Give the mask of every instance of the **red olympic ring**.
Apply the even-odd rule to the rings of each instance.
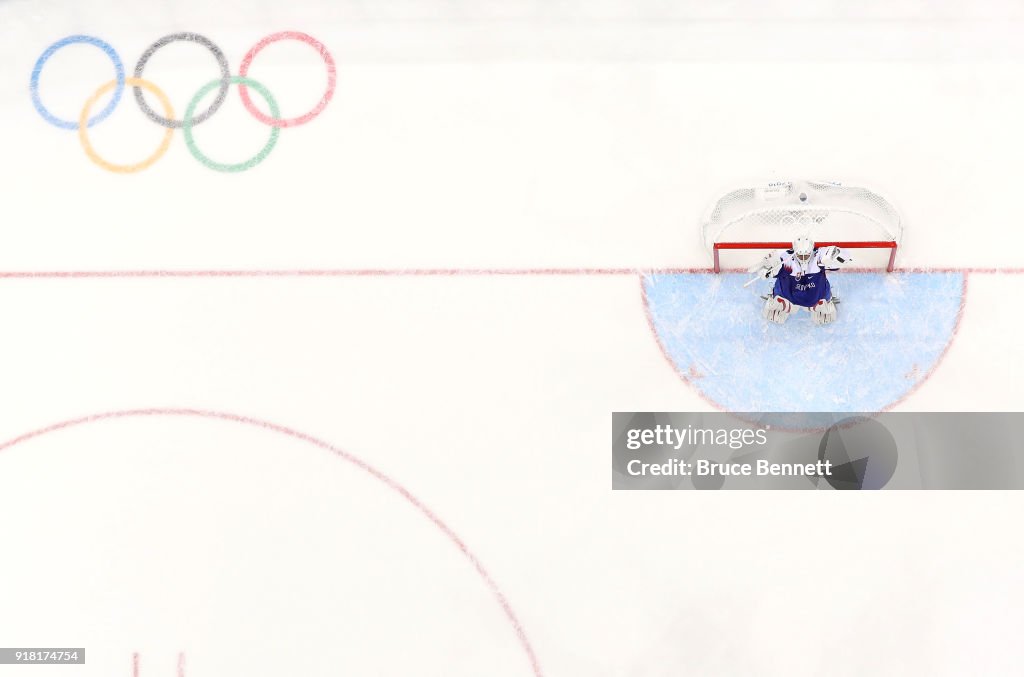
[[[327,68],[328,81],[326,90],[318,104],[311,110],[303,115],[287,119],[277,119],[266,115],[259,110],[252,101],[246,85],[239,85],[239,94],[246,109],[251,115],[264,124],[279,128],[300,126],[315,118],[326,106],[334,95],[336,84],[336,67],[332,56],[323,44],[308,34],[292,31],[286,31],[269,35],[258,42],[244,57],[239,69],[239,75],[246,78],[253,58],[264,48],[271,43],[286,40],[295,40],[308,44],[318,51]]]

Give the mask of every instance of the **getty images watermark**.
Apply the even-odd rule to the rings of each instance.
[[[613,414],[612,464],[612,489],[1019,489],[1024,488],[1024,413],[849,413],[761,414],[620,412]]]
[[[631,458],[626,465],[626,473],[630,476],[746,476],[831,476],[833,463],[829,460],[820,460],[804,463],[775,463],[763,458],[750,461],[716,461],[706,458],[700,458],[690,461],[679,458],[669,458],[663,461],[647,462],[639,458]],[[768,431],[763,428],[696,428],[691,424],[678,428],[668,424],[658,424],[653,427],[629,428],[626,433],[626,449],[636,451],[649,447],[666,447],[677,451],[685,447],[725,447],[734,451],[755,446],[764,446],[768,444]]]

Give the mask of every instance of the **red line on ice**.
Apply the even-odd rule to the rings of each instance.
[[[0,271],[0,279],[56,279],[97,278],[265,278],[310,277],[408,277],[503,276],[576,276],[705,273],[711,269],[694,268],[637,269],[633,268],[423,268],[400,269],[261,269],[235,270],[223,269],[179,270],[95,270],[65,271]]]
[[[76,270],[0,271],[0,279],[78,279],[101,278],[277,278],[300,277],[429,277],[484,276],[598,276],[713,273],[713,268],[689,267],[644,268],[603,267],[552,268],[416,268],[398,269],[376,268],[326,269],[180,269],[92,270]],[[919,267],[915,268],[896,268],[895,273],[914,273],[955,272],[991,274],[1003,273],[1014,274],[1024,273],[1024,268]],[[876,269],[850,268],[849,272],[883,272]],[[746,271],[740,269],[723,269],[722,273]]]
[[[294,429],[259,419],[218,411],[184,408],[145,408],[105,412],[63,421],[28,432],[0,444],[0,453],[35,438],[65,429],[106,420],[137,417],[191,417],[220,420],[259,428],[312,444],[335,455],[369,474],[397,493],[429,519],[468,559],[500,605],[529,661],[534,677],[543,677],[539,661],[522,624],[504,594],[483,564],[458,535],[424,503],[396,480],[363,460],[325,441]],[[138,677],[138,654],[133,654],[134,677]],[[183,657],[180,664],[183,670]]]

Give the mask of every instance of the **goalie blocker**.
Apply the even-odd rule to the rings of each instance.
[[[798,237],[793,243],[793,248],[780,253],[770,251],[759,264],[749,270],[765,279],[776,279],[772,294],[767,296],[762,315],[769,321],[780,324],[784,323],[795,310],[802,307],[809,310],[815,325],[825,325],[834,322],[837,316],[836,305],[826,271],[834,271],[853,260],[837,246],[829,246],[818,249],[809,237]]]

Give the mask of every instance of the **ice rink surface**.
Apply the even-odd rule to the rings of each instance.
[[[2,0],[0,4],[0,114],[5,122],[0,308],[6,327],[0,359],[0,526],[8,537],[0,566],[0,645],[88,647],[87,666],[8,668],[12,675],[127,675],[138,651],[143,675],[172,675],[183,651],[189,677],[279,674],[566,676],[1015,674],[1024,656],[1013,634],[1024,593],[1021,540],[1008,525],[1023,506],[1015,493],[921,492],[879,494],[611,492],[608,472],[610,412],[810,407],[798,386],[810,362],[835,362],[840,404],[910,411],[1020,411],[1024,354],[1017,300],[1024,291],[1020,156],[1024,153],[1024,6],[1017,2],[720,3],[602,2],[202,2]],[[29,80],[46,47],[71,35],[90,35],[111,46],[129,79],[149,46],[170,33],[193,32],[212,40],[236,76],[249,50],[278,31],[303,31],[322,43],[335,63],[337,88],[319,117],[275,133],[247,112],[234,84],[217,112],[194,130],[194,148],[223,164],[241,163],[275,140],[265,159],[247,171],[217,172],[195,159],[180,128],[167,132],[141,113],[129,85],[107,119],[87,128],[86,142],[109,163],[137,164],[170,139],[166,153],[141,173],[110,173],[90,160],[78,132],[48,124],[33,105]],[[698,233],[702,211],[732,187],[805,177],[872,187],[894,202],[907,228],[895,275],[839,274],[840,323],[816,334],[805,315],[766,336],[743,276],[679,272],[712,265]],[[281,117],[298,117],[322,101],[329,84],[324,57],[308,45],[290,41],[266,45],[247,71],[279,104]],[[54,116],[75,122],[88,98],[117,74],[108,53],[77,43],[55,52],[38,75],[39,98]],[[174,42],[154,53],[144,69],[180,117],[201,87],[218,76],[217,59],[200,45]]]

